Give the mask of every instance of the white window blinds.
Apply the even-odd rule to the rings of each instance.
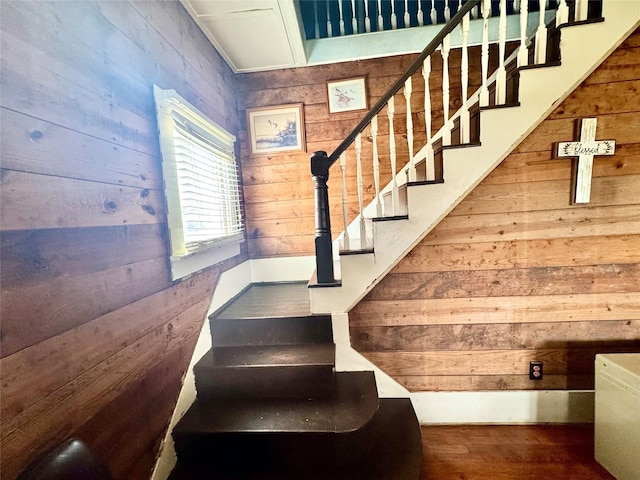
[[[234,155],[234,137],[208,119],[171,90],[161,90],[156,87],[155,91],[161,140],[166,197],[168,206],[172,256],[184,256],[224,243],[243,239],[243,220],[241,212],[241,196],[238,170]]]
[[[177,172],[184,240],[186,249],[190,250],[206,243],[241,233],[243,228],[240,206],[240,193],[237,168],[233,154],[233,145],[219,145],[205,135],[187,121],[174,115],[174,130],[175,160]]]

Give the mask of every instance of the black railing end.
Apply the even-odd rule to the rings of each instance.
[[[323,151],[317,151],[312,153],[311,160],[311,172],[313,176],[328,177],[330,164],[329,159],[327,152]]]

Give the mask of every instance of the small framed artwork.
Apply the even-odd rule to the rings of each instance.
[[[364,77],[350,79],[330,82],[327,83],[328,95],[329,112],[334,113],[367,109],[367,97]]]
[[[251,155],[274,153],[289,151],[305,151],[305,130],[303,104],[295,104],[247,109],[247,122]]]

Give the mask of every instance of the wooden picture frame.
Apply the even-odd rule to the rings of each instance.
[[[247,109],[247,126],[250,151],[252,155],[265,154],[283,152],[306,151],[303,103]]]
[[[365,77],[357,77],[343,80],[328,82],[327,86],[329,113],[335,113],[367,109],[367,97]]]

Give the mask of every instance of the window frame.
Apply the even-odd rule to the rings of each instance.
[[[245,241],[246,232],[242,207],[242,191],[240,173],[235,153],[235,136],[228,132],[183,98],[174,89],[164,90],[154,84],[154,97],[157,116],[165,199],[167,207],[167,227],[169,236],[170,259],[172,280],[179,279],[232,257],[240,254],[240,244]],[[176,118],[174,114],[181,118],[213,138],[215,143],[227,149],[236,167],[237,176],[239,223],[241,229],[238,233],[191,245],[187,248],[182,212],[182,199],[180,194],[174,134]],[[223,177],[226,182],[230,177]]]

